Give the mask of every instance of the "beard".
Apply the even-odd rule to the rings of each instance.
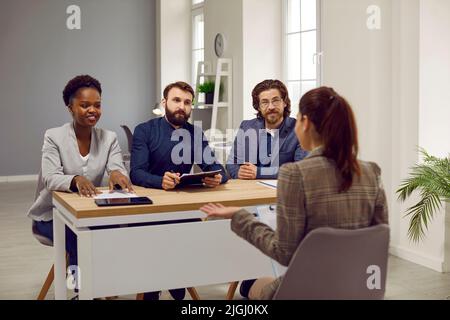
[[[169,111],[167,107],[166,106],[165,113],[166,117],[168,121],[172,124],[176,126],[183,126],[188,121],[190,117],[190,113],[188,114],[187,114],[183,111],[180,110],[172,113],[172,112]]]
[[[283,112],[273,111],[271,113],[267,113],[263,114],[263,116],[266,122],[270,124],[276,124],[282,117],[283,119]]]

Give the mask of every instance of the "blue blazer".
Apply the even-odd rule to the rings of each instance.
[[[307,156],[307,152],[303,150],[300,146],[294,130],[296,121],[294,118],[286,117],[269,145],[267,143],[269,138],[265,128],[265,120],[258,118],[250,120],[246,120],[242,122],[233,144],[226,166],[229,173],[232,178],[237,179],[240,166],[245,162],[249,162],[257,165],[257,179],[277,179],[279,167],[285,163],[294,162],[298,161]],[[271,144],[272,150],[267,150]]]

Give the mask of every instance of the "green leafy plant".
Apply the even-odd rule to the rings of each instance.
[[[404,201],[417,189],[420,193],[420,199],[418,203],[407,209],[406,216],[410,216],[410,223],[408,233],[410,240],[418,243],[425,235],[425,231],[437,210],[441,208],[443,203],[450,200],[450,158],[438,158],[430,155],[423,149],[419,149],[420,152],[423,157],[423,163],[415,165],[412,170],[408,179],[404,180],[397,191],[399,200]]]
[[[202,93],[210,93],[214,92],[215,86],[215,85],[214,81],[207,81],[203,83],[198,85],[198,91]]]

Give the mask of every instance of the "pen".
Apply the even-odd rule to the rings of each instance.
[[[175,174],[176,173],[172,170],[170,170],[170,172]],[[175,184],[176,184],[176,179],[173,179]]]

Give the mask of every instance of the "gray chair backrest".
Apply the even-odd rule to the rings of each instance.
[[[367,228],[352,230],[325,228],[319,228],[310,232],[300,244],[292,258],[284,277],[274,297],[275,300],[326,299],[330,300],[339,299],[383,299],[385,292],[389,239],[389,227],[385,225],[379,225]]]
[[[120,125],[120,126],[125,132],[127,138],[128,146],[128,152],[131,153],[132,147],[133,135],[131,131],[127,125]]]

